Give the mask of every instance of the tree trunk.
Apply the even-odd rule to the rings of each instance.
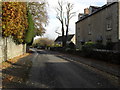
[[[65,41],[65,45],[67,45],[67,41],[68,35],[68,25],[66,25],[66,32]]]
[[[65,47],[65,43],[64,34],[64,24],[62,22],[62,47]]]

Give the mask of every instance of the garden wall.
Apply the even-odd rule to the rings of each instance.
[[[23,54],[26,53],[26,45],[21,45],[23,44],[17,45],[15,44],[12,38],[2,39],[4,38],[0,37],[0,63],[3,61],[10,59]]]

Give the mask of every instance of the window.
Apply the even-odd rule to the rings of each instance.
[[[111,35],[107,35],[106,38],[107,43],[108,42],[112,42],[112,36]]]
[[[88,25],[89,27],[88,31],[89,29],[88,34],[89,35],[93,34],[91,32],[91,24]]]
[[[107,23],[106,27],[107,26],[106,30],[108,31],[112,30],[112,16],[111,16],[107,18],[106,19]]]
[[[111,22],[108,22],[107,27],[107,31],[113,30],[112,29],[112,27]]]
[[[103,38],[102,35],[98,35],[100,36],[97,36],[96,42],[98,43],[102,43],[103,42]]]
[[[88,35],[91,35],[91,31],[89,31]]]
[[[112,39],[111,38],[107,38],[107,42],[112,42]]]

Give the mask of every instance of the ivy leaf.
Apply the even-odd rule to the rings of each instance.
[[[2,25],[2,28],[5,29],[5,25]]]

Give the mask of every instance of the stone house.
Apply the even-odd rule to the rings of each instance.
[[[90,41],[94,42],[99,41],[103,41],[101,42],[105,45],[108,43],[106,42],[110,42],[114,43],[115,46],[113,46],[117,48],[115,49],[118,49],[120,40],[120,2],[108,2],[108,3],[101,7],[90,6],[90,7],[85,9],[84,12],[84,14],[79,14],[78,17],[78,21],[76,23],[76,44],[77,48],[81,48],[83,42],[87,42]]]

